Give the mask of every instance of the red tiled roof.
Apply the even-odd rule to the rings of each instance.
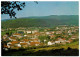
[[[62,38],[58,38],[56,39],[60,39]]]
[[[27,45],[27,43],[19,43],[22,45]]]
[[[32,46],[36,44],[40,44],[40,42],[31,42],[30,45]]]
[[[8,38],[15,39],[15,37],[14,37],[10,37]]]
[[[34,38],[36,39],[32,39],[38,41],[38,38]]]
[[[55,37],[55,35],[50,35],[50,37]]]
[[[66,40],[64,37],[63,40]]]
[[[71,37],[76,38],[76,36],[73,36]]]
[[[67,41],[72,42],[72,40],[69,40]]]
[[[21,41],[26,41],[24,42],[30,41],[28,39],[24,39]]]
[[[14,33],[16,34],[12,34],[15,35],[22,35],[18,33]]]
[[[57,41],[62,38],[57,38],[56,41]]]
[[[19,41],[13,41],[10,43],[15,44],[19,43]]]

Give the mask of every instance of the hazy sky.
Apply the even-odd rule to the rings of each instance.
[[[26,2],[26,4],[25,8],[22,9],[24,10],[19,11],[15,11],[17,12],[16,16],[17,18],[22,17],[36,16],[42,16],[55,15],[78,15],[79,13],[79,9],[78,8],[79,6],[77,1],[63,1],[65,2],[61,1],[56,1],[58,2],[54,1],[43,1],[45,2],[41,1],[43,2],[38,1],[38,4],[37,4],[33,2]],[[3,19],[7,19],[10,17],[7,15],[1,15],[1,18]]]

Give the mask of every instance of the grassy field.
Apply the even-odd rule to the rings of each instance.
[[[79,49],[79,41],[74,42],[69,44],[63,45],[55,45],[43,48],[31,49],[35,51],[33,52],[36,52],[40,50],[52,50],[64,48],[65,50],[69,47],[73,49]]]

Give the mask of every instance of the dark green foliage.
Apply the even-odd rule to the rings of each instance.
[[[79,50],[77,49],[71,49],[69,46],[67,50],[64,50],[64,48],[52,50],[47,50],[49,51],[44,50],[40,50],[36,52],[33,51],[35,50],[31,50],[29,51],[25,49],[13,50],[6,51],[2,50],[2,56],[79,56]]]
[[[77,25],[77,27],[79,23],[79,19],[78,15],[62,15],[60,16],[54,15],[52,16],[38,17],[34,18],[36,17],[28,18],[22,18],[10,20],[2,21],[1,25],[3,25],[0,27],[5,28],[10,28],[11,26],[11,28],[24,27],[51,27],[59,25]]]
[[[11,17],[9,18],[15,17],[16,19],[15,15],[16,15],[15,9],[19,10],[18,11],[23,9],[25,5],[25,2],[13,1],[1,1],[1,14],[7,14]]]

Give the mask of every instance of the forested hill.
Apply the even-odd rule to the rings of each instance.
[[[5,28],[11,28],[24,27],[50,27],[58,25],[77,25],[78,27],[79,20],[79,16],[77,15],[58,15],[60,16],[56,15],[52,15],[50,16],[35,17],[31,17],[25,18],[11,19],[13,20],[9,19],[11,20],[2,21],[1,24],[2,26],[0,27]]]

